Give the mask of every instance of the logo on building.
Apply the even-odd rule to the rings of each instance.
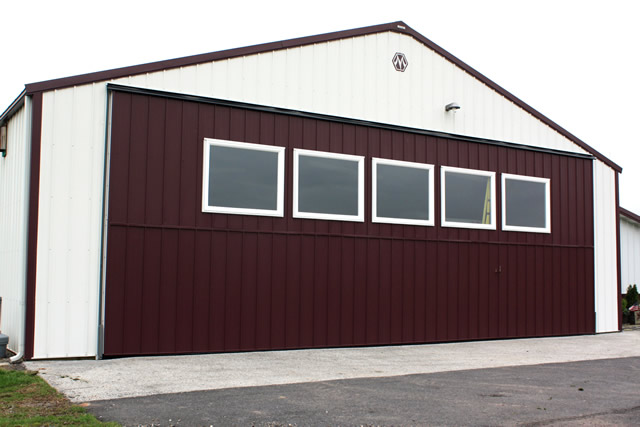
[[[408,66],[408,61],[406,57],[403,53],[396,52],[392,60],[392,62],[396,71],[404,72]]]

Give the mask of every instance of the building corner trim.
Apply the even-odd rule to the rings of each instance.
[[[618,322],[618,331],[622,331],[622,312],[621,307],[622,301],[621,290],[622,286],[621,277],[621,258],[620,235],[620,217],[621,211],[619,199],[619,173],[615,172],[615,198],[616,202],[615,206],[616,212],[616,250],[617,288],[617,300]]]
[[[25,352],[24,359],[29,360],[33,358],[34,352],[35,326],[35,308],[38,228],[39,196],[42,120],[43,92],[32,93],[31,151],[30,168],[28,224],[27,255],[26,301],[25,344]]]

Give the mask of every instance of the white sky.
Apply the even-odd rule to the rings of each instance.
[[[28,83],[154,61],[402,20],[414,29],[488,77],[623,167],[620,196],[621,206],[640,214],[640,134],[636,130],[640,122],[640,0],[510,0],[334,1],[200,1],[184,0],[162,1],[109,0],[104,2],[59,0],[55,1],[3,0],[1,9],[0,112],[4,110]]]

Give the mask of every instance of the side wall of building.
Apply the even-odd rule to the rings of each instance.
[[[0,295],[2,299],[2,317],[0,327],[3,333],[9,336],[9,348],[17,352],[23,345],[25,325],[25,294],[27,243],[27,228],[29,181],[31,112],[30,100],[26,96],[24,105],[7,123],[8,147],[6,157],[0,156],[0,237]]]
[[[600,161],[594,161],[594,216],[595,238],[595,271],[596,279],[595,294],[596,332],[610,332],[618,330],[618,295],[617,244],[616,177],[616,172]]]
[[[621,215],[620,220],[620,241],[621,263],[621,292],[626,294],[627,286],[636,284],[640,288],[640,224]]]
[[[428,48],[410,36],[390,32],[352,38],[117,79],[119,84],[232,100],[473,136],[575,152],[585,153],[580,147]],[[106,81],[54,91],[46,92],[43,99],[42,152],[40,199],[34,357],[74,357],[96,355],[99,294],[106,115],[107,102]],[[607,233],[609,225],[603,222],[598,229],[602,231],[602,254],[616,245],[615,232]],[[404,52],[410,64],[405,72],[395,71],[391,61],[395,52]],[[445,113],[444,104],[457,101],[463,108],[455,113]],[[599,208],[615,213],[615,203]],[[65,332],[71,324],[76,325],[70,333]],[[603,189],[614,194],[614,186]],[[595,259],[607,262],[601,255]]]
[[[38,235],[36,282],[36,300],[34,358],[75,357],[95,356],[97,343],[98,301],[100,274],[101,229],[104,159],[106,86],[102,85],[88,85],[58,91],[44,92],[43,98]]]

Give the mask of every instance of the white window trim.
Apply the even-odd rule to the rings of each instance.
[[[204,138],[203,151],[203,181],[202,204],[202,212],[215,213],[283,217],[284,215],[284,159],[285,147],[274,146],[242,142]],[[210,147],[217,146],[259,151],[274,152],[278,154],[277,161],[277,201],[275,210],[265,209],[240,208],[220,206],[212,206],[208,204],[209,186],[209,177],[210,167],[209,163],[210,155]]]
[[[434,166],[430,164],[393,160],[373,157],[372,160],[372,222],[379,223],[385,223],[411,225],[434,226]],[[429,174],[429,201],[428,199],[429,206],[429,220],[424,220],[377,216],[377,165],[383,164],[409,168],[428,170]]]
[[[461,168],[446,166],[441,166],[441,227],[465,228],[472,229],[496,230],[496,215],[495,184],[495,172],[491,171]],[[488,224],[478,224],[462,222],[448,221],[446,219],[446,185],[445,178],[446,172],[454,172],[463,174],[483,176],[490,178],[491,186],[490,190],[491,204],[491,222]]]
[[[540,233],[551,233],[550,185],[550,179],[520,175],[503,173],[501,178],[502,192],[502,229],[506,231],[514,231]],[[507,225],[506,222],[506,179],[541,183],[545,184],[545,203],[546,205],[545,220],[546,227],[531,227]]]
[[[320,219],[343,221],[364,222],[364,156],[351,155],[339,153],[325,152],[302,149],[294,149],[293,164],[293,218]],[[347,215],[307,212],[301,212],[298,208],[298,195],[299,185],[298,181],[299,173],[299,155],[314,157],[345,160],[357,162],[358,168],[358,215]]]

